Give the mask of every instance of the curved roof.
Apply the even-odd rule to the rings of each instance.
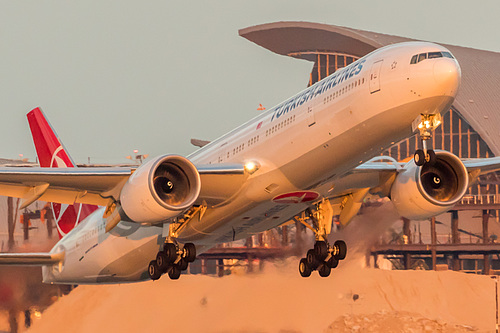
[[[396,43],[415,40],[408,38],[337,26],[306,22],[277,22],[244,28],[238,31],[241,36],[276,53],[289,56],[295,53],[316,51],[343,53],[361,57],[380,47]],[[453,105],[467,121],[479,134],[486,142],[491,150],[496,156],[500,155],[500,53],[444,44],[440,43],[452,52],[460,64],[462,71],[462,85]],[[312,61],[316,58],[310,55],[294,56]]]

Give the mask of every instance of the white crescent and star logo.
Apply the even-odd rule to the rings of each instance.
[[[56,167],[57,168],[64,168],[68,167],[68,166],[60,156],[57,156],[58,153],[62,151],[64,152],[62,146],[59,146],[54,152],[51,159],[50,166],[52,168]]]
[[[78,208],[73,211],[67,209],[72,205],[55,203],[51,203],[53,215],[58,230],[61,236],[64,236],[75,227],[77,226],[79,221],[82,206],[80,203]],[[63,158],[65,153],[62,146],[59,146],[52,155],[50,165],[51,168],[65,168],[69,167]],[[68,220],[72,222],[71,224],[67,224]],[[74,216],[75,211],[79,212]],[[63,154],[63,157],[59,156]],[[74,206],[76,209],[76,203]],[[61,222],[67,222],[62,224]]]

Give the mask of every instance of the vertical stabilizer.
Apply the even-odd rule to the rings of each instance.
[[[28,113],[27,117],[40,166],[43,167],[61,168],[70,167],[77,167],[73,161],[61,142],[40,108],[37,107]],[[96,210],[99,206],[84,204],[76,204],[72,205],[52,203],[52,209],[60,238],[64,236],[89,215]]]

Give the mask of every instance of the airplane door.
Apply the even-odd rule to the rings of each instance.
[[[374,93],[380,91],[380,73],[383,60],[382,60],[375,62],[372,66],[370,76],[369,86],[370,88],[370,93]]]
[[[308,127],[310,127],[314,125],[316,123],[314,115],[313,108],[312,106],[308,106],[307,113],[307,121]]]

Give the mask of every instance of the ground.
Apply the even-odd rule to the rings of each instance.
[[[295,262],[290,260],[267,265],[262,273],[244,275],[233,275],[220,278],[208,276],[182,276],[178,282],[163,278],[158,281],[124,285],[80,286],[69,295],[62,298],[44,313],[42,318],[28,332],[32,333],[73,332],[136,332],[157,331],[159,327],[167,327],[169,332],[337,332],[327,327],[344,327],[338,332],[389,332],[381,327],[394,327],[390,332],[422,332],[426,331],[459,332],[473,329],[479,332],[493,332],[495,327],[495,293],[494,281],[488,277],[448,271],[443,272],[425,271],[391,271],[363,268],[353,262],[341,266],[328,278],[320,278],[316,272],[308,279],[301,278],[296,271]],[[372,322],[371,330],[364,330],[360,320]]]
[[[46,310],[41,319],[35,322],[29,333],[80,332],[239,332],[278,332],[282,333],[339,332],[495,332],[495,281],[491,277],[448,271],[392,271],[364,267],[366,262],[364,255],[371,244],[399,218],[389,207],[379,207],[356,218],[345,230],[333,236],[345,239],[349,247],[348,258],[337,267],[329,278],[321,278],[315,271],[310,278],[301,278],[298,273],[298,258],[289,258],[284,261],[266,262],[263,271],[250,274],[233,274],[222,278],[199,275],[187,275],[174,282],[163,276],[160,280],[133,284],[89,286],[80,286]],[[1,324],[5,322],[0,317],[0,331],[8,329]]]

